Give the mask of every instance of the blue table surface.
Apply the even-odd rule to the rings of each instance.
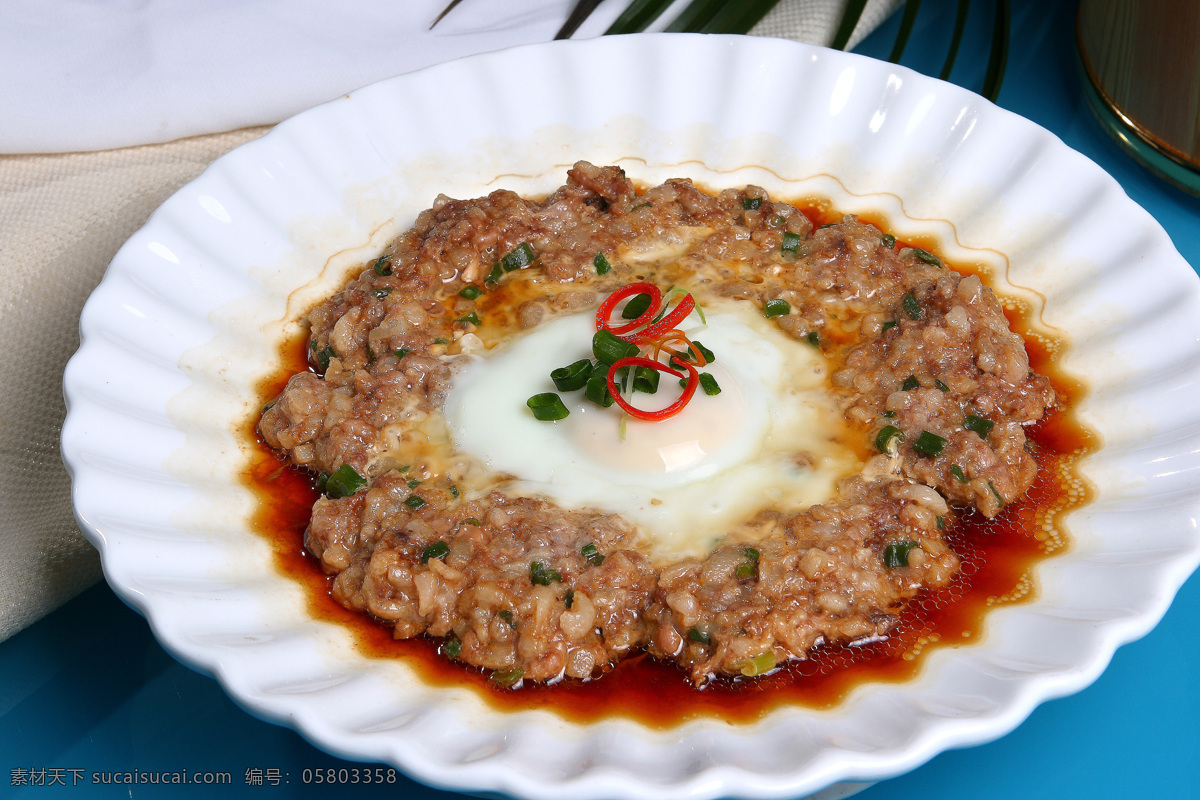
[[[318,751],[293,731],[255,719],[232,702],[214,681],[175,662],[156,642],[143,618],[125,606],[106,585],[98,585],[0,647],[0,795],[31,797],[62,793],[145,798],[184,796],[304,797],[329,793],[330,787],[303,783],[304,770],[364,767]],[[1042,704],[1015,732],[987,745],[943,753],[910,773],[875,785],[857,796],[863,800],[966,798],[1200,798],[1200,641],[1188,632],[1200,614],[1200,578],[1194,576],[1182,588],[1162,623],[1144,639],[1122,647],[1098,682],[1076,695]],[[1044,126],[1109,171],[1135,201],[1155,215],[1190,265],[1200,265],[1200,201],[1160,182],[1127,157],[1099,128],[1082,98],[1074,44],[1074,3],[1013,1],[1012,47],[999,104]],[[902,63],[931,76],[941,71],[956,3],[942,0],[924,5]],[[952,81],[975,91],[981,87],[986,63],[992,2],[975,3]],[[136,771],[227,772],[230,783],[222,788],[103,785],[103,774]],[[354,795],[451,799],[461,795],[430,789],[397,774],[394,783],[352,787]],[[900,21],[898,13],[857,48],[858,53],[887,59]]]

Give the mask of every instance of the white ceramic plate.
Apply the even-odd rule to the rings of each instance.
[[[540,45],[463,60],[383,82],[301,115],[220,160],[176,195],[122,249],[82,315],[83,344],[64,376],[70,409],[63,436],[79,519],[102,554],[107,579],[119,594],[148,617],[160,641],[181,660],[216,677],[239,702],[260,716],[294,726],[321,747],[352,758],[387,761],[436,786],[533,798],[795,797],[847,780],[872,780],[906,771],[946,748],[988,741],[1012,729],[1042,700],[1078,690],[1096,678],[1117,646],[1149,631],[1200,557],[1196,532],[1200,413],[1193,401],[1200,378],[1200,285],[1157,224],[1102,171],[1045,131],[967,92],[885,63],[773,39],[657,35]],[[403,663],[361,657],[346,630],[308,617],[302,589],[276,572],[266,544],[247,529],[252,500],[237,480],[246,449],[234,429],[257,406],[252,384],[274,368],[276,347],[308,306],[401,230],[440,192],[467,198],[501,187],[541,193],[563,182],[566,167],[578,159],[619,164],[647,183],[682,174],[716,187],[755,182],[780,195],[829,194],[842,209],[882,211],[898,235],[937,235],[947,256],[989,262],[1008,291],[1044,305],[1042,323],[1073,341],[1066,365],[1091,385],[1081,414],[1106,443],[1084,466],[1098,499],[1066,521],[1075,546],[1037,569],[1038,600],[991,612],[981,643],[929,653],[917,678],[901,685],[864,685],[832,712],[782,709],[749,726],[702,719],[662,733],[617,718],[583,727],[543,712],[497,713],[467,690],[424,686]]]

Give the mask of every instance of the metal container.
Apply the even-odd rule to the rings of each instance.
[[[1200,195],[1200,0],[1080,0],[1077,21],[1077,42],[1088,102],[1104,129],[1144,167],[1190,193]]]

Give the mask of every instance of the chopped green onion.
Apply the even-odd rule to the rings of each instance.
[[[388,259],[387,255],[383,255],[373,264],[373,269],[376,274],[380,276],[388,276],[392,274],[392,267],[388,263]]]
[[[586,562],[592,566],[598,566],[602,565],[605,559],[604,555],[600,553],[594,543],[585,544],[581,549],[581,554]]]
[[[697,643],[707,645],[711,643],[711,638],[710,634],[699,629],[700,628],[692,627],[688,633],[688,639]]]
[[[762,204],[762,197],[746,197],[742,199],[741,203],[744,210],[756,210],[760,208]]]
[[[781,252],[785,257],[797,257],[801,239],[800,235],[792,232],[785,232],[782,237]]]
[[[559,391],[575,391],[584,387],[594,370],[593,364],[587,359],[582,359],[567,366],[553,370],[549,375]]]
[[[416,494],[411,494],[404,502],[405,506],[412,510],[417,510],[426,505],[426,501],[423,498]]]
[[[706,395],[713,396],[721,393],[721,389],[716,380],[710,373],[700,373],[699,378],[699,383],[701,387]]]
[[[315,486],[316,485],[317,492],[324,493],[329,477],[329,473],[323,471],[318,475]]]
[[[350,496],[357,492],[366,482],[365,478],[360,475],[350,464],[343,464],[329,476],[325,482],[324,489],[327,496],[333,499],[337,499]]]
[[[963,427],[974,432],[982,438],[986,438],[994,427],[994,423],[983,417],[968,414],[964,420]]]
[[[328,369],[331,358],[333,358],[337,355],[332,346],[327,344],[323,349],[318,349],[317,343],[316,339],[312,339],[310,347],[314,356],[314,360],[320,372],[324,373]]]
[[[409,479],[407,482],[408,487],[411,489],[415,488],[421,484],[421,481],[414,479]]]
[[[273,400],[265,405],[262,409],[261,413],[265,413],[275,406],[278,400]]]
[[[444,541],[440,540],[422,549],[420,560],[421,564],[426,564],[432,559],[441,559],[450,553],[450,546]]]
[[[989,480],[988,483],[989,488],[992,493],[996,498],[1000,506],[1002,507],[1005,505],[1005,501],[998,491],[995,487],[992,481]]]
[[[968,479],[961,467],[957,464],[952,464],[949,469],[950,474],[962,484],[968,484]]]
[[[639,349],[636,345],[618,337],[607,330],[600,330],[593,336],[592,347],[593,353],[599,362],[610,365],[623,358],[638,356]]]
[[[569,411],[556,393],[548,392],[532,396],[527,400],[527,404],[536,419],[543,421],[554,421],[564,419],[569,415]]]
[[[391,288],[383,287],[372,290],[374,295],[378,299],[382,299],[386,297],[391,293]]]
[[[912,253],[919,259],[925,263],[939,267],[943,267],[942,262],[937,257],[922,249],[918,248],[913,248]]]
[[[598,252],[593,260],[593,265],[598,275],[604,275],[611,271],[612,267],[610,263],[606,258],[602,252]]]
[[[764,317],[771,318],[781,316],[790,313],[791,308],[789,303],[785,300],[781,299],[773,299],[766,302],[764,309]]]
[[[896,237],[890,234],[884,234],[881,238],[881,243],[886,247],[890,249],[894,248],[896,243]]]
[[[919,546],[917,542],[913,541],[906,541],[886,545],[883,554],[884,565],[888,568],[896,568],[908,566],[908,557],[911,550]]]
[[[891,328],[896,327],[898,323],[894,320],[889,320],[882,323],[880,333],[884,333]]]
[[[657,391],[661,375],[659,371],[651,368],[638,366],[636,370],[633,385],[634,391],[650,394],[655,394]]]
[[[770,219],[770,224],[777,227],[786,224],[786,218],[780,214],[775,216]]]
[[[881,415],[886,418],[893,418],[896,416],[896,412],[892,410],[884,410]]]
[[[499,263],[496,263],[493,267],[485,279],[485,284],[490,284],[494,285],[497,284],[504,273],[504,271]]]
[[[412,351],[406,348],[399,348],[393,351],[393,355],[398,359],[402,359],[406,356]]]
[[[910,391],[920,387],[920,382],[914,375],[910,375],[903,383],[901,387],[901,391]]]
[[[471,313],[456,320],[459,323],[467,323],[478,326],[481,324],[477,312],[473,311]]]
[[[938,531],[943,531],[945,528],[945,519],[939,515],[936,519],[936,523]]]
[[[630,213],[639,209],[652,206],[652,201],[645,201],[634,206],[630,209]]]
[[[559,572],[551,568],[547,567],[540,561],[533,561],[530,565],[530,579],[533,584],[547,586],[554,582],[562,582],[562,578]]]
[[[692,340],[692,344],[700,351],[708,363],[713,363],[716,359],[714,353],[697,340]],[[691,360],[690,349],[686,355]],[[696,309],[700,309],[698,305]]]
[[[610,407],[615,401],[608,389],[605,375],[599,374],[593,374],[588,380],[585,387],[585,397],[590,401],[602,407]]]
[[[487,680],[497,687],[506,689],[514,687],[522,681],[525,670],[521,666],[516,668],[505,670],[494,670]]]
[[[529,243],[526,242],[519,245],[503,257],[500,261],[500,265],[505,272],[510,272],[529,265],[536,257],[535,251]]]
[[[815,331],[811,331],[806,336],[806,341],[813,347],[820,349],[820,341],[819,334]]]
[[[467,518],[462,520],[462,524],[466,525],[467,524],[473,525],[476,527],[482,527],[482,523],[479,519],[475,518]]]
[[[824,229],[832,227],[837,223],[825,223],[827,224],[823,224],[817,229]]]
[[[942,381],[936,378],[934,381],[936,388],[943,392],[950,392],[950,387]]]
[[[433,344],[438,345],[445,345],[449,344],[449,340],[442,337],[438,337],[433,340]]]
[[[893,425],[886,425],[878,433],[875,439],[875,443],[876,449],[882,453],[891,454],[895,453],[899,442],[906,440],[901,429]]]
[[[902,300],[902,307],[904,311],[911,319],[916,320],[920,319],[921,315],[921,307],[919,303],[912,292],[905,294]]]
[[[621,313],[622,318],[632,320],[637,318],[647,311],[650,305],[652,298],[650,294],[646,293],[642,293],[636,295],[627,302]]]
[[[461,640],[455,635],[451,634],[444,641],[442,649],[442,653],[449,659],[456,659],[461,652],[462,646]]]
[[[474,300],[481,296],[483,292],[480,288],[474,285],[468,285],[459,291],[459,295],[464,298],[470,300]]]
[[[572,608],[573,604],[574,596],[574,589],[568,589],[564,597],[564,602],[565,606],[568,610]]]
[[[501,620],[505,622],[511,627],[515,629],[516,627],[516,622],[512,611],[508,609],[500,610],[497,615]]]
[[[735,570],[735,576],[740,579],[749,578],[756,576],[758,572],[760,553],[757,549],[750,547],[743,548],[743,554],[746,560],[738,565]]]
[[[461,493],[457,486],[451,484],[449,487],[449,492],[453,498],[457,499],[461,497]]]
[[[942,451],[946,443],[946,439],[928,431],[923,431],[913,444],[913,449],[917,452],[930,457],[937,457]]]
[[[773,651],[768,651],[754,657],[745,659],[739,663],[739,670],[741,674],[748,677],[752,677],[764,674],[774,669],[776,665],[776,658]]]

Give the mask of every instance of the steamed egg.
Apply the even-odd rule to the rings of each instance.
[[[503,488],[507,491],[544,497],[564,506],[622,514],[639,527],[651,544],[652,555],[667,558],[705,555],[715,544],[760,510],[798,511],[831,497],[837,481],[863,466],[854,452],[845,445],[845,423],[828,387],[828,365],[818,349],[789,337],[751,303],[719,299],[705,303],[706,322],[693,313],[680,328],[715,354],[715,361],[701,369],[716,378],[721,393],[707,396],[701,388],[680,414],[659,423],[627,417],[616,404],[606,409],[588,401],[582,392],[558,392],[570,414],[552,423],[535,419],[525,403],[531,395],[555,390],[549,372],[590,355],[595,312],[556,317],[488,352],[469,355],[453,380],[444,411],[454,447],[484,462],[490,470],[513,477]],[[678,381],[664,372],[656,395],[634,394],[632,403],[648,410],[664,407],[679,396]]]

